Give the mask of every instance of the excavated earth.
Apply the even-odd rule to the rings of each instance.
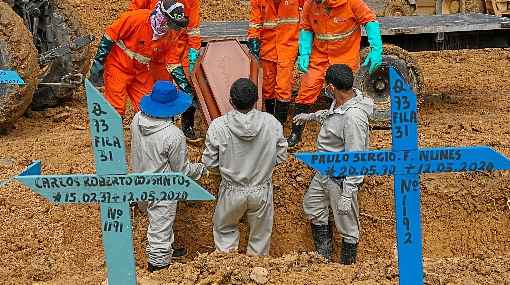
[[[240,254],[214,254],[211,220],[215,202],[188,202],[180,204],[175,228],[177,244],[188,247],[189,254],[185,259],[177,261],[170,269],[151,274],[145,271],[146,258],[145,254],[147,218],[135,213],[133,221],[137,268],[140,284],[271,284],[397,284],[398,274],[394,256],[395,230],[392,179],[388,177],[368,177],[359,195],[361,211],[361,235],[359,261],[356,266],[341,266],[336,263],[327,264],[312,253],[313,249],[310,230],[302,210],[302,199],[313,173],[291,155],[288,161],[277,168],[274,175],[275,195],[275,214],[270,257],[250,257]],[[98,205],[53,205],[17,182],[7,180],[19,172],[33,160],[42,160],[44,174],[94,173],[94,167],[83,90],[77,90],[74,102],[45,112],[33,112],[31,118],[20,118],[10,136],[0,137],[0,195],[0,284],[101,284],[106,277],[102,245]],[[510,172],[476,173],[425,175],[421,176],[424,266],[426,284],[510,284]],[[422,67],[425,78],[425,100],[420,110],[419,142],[422,147],[488,145],[510,157],[510,49],[474,50],[426,52],[411,54]],[[127,1],[67,0],[64,5],[74,8],[83,23],[99,38],[105,26],[127,7]],[[201,14],[208,20],[243,18],[247,7],[244,1],[209,1]],[[378,130],[371,133],[371,149],[390,148],[391,132]],[[318,126],[308,126],[300,150],[313,151]],[[203,179],[199,182],[212,193],[217,194],[218,180]],[[198,161],[204,145],[188,147],[191,160]],[[241,221],[241,252],[245,250],[247,233],[246,221]],[[129,119],[125,119],[126,141],[129,149]],[[199,120],[199,133],[205,134],[206,124]],[[335,234],[335,261],[338,257],[338,236]]]

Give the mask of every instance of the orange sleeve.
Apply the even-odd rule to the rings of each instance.
[[[138,25],[138,20],[142,20],[146,18],[146,14],[144,13],[141,14],[134,11],[124,13],[116,20],[106,29],[105,34],[112,40],[116,42],[120,40],[124,39],[128,37],[134,33],[136,28]]]
[[[251,8],[250,11],[250,17],[248,33],[247,37],[250,38],[260,38],[260,31],[262,28],[262,11],[260,3],[258,0],[251,0],[250,3]]]
[[[363,0],[349,0],[352,12],[353,12],[359,25],[363,25],[369,22],[374,21],[376,20],[376,16],[373,11],[369,8]]]
[[[132,11],[142,9],[151,9],[154,7],[150,7],[150,0],[131,0],[131,1],[128,7],[128,11]]]
[[[188,41],[189,48],[193,48],[199,50],[201,46],[200,25],[200,0],[190,0],[188,2],[189,8],[186,9],[189,11],[188,15],[189,21],[187,29]]]
[[[301,17],[300,29],[308,30],[313,32],[313,30],[310,19],[310,15],[312,14],[311,7],[311,1],[314,1],[312,0],[305,0]]]

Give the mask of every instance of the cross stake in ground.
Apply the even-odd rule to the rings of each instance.
[[[118,114],[87,79],[85,85],[86,89],[90,130],[96,165],[96,174],[79,175],[41,175],[41,165],[39,161],[34,162],[21,174],[15,178],[53,203],[100,203],[104,250],[105,254],[109,285],[136,285],[136,271],[133,251],[131,218],[129,203],[141,201],[184,200],[215,200],[213,196],[191,179],[179,173],[157,173],[127,174],[128,170],[125,156],[124,135],[121,118]]]
[[[385,150],[343,153],[318,152],[314,153],[299,153],[295,156],[324,175],[337,176],[378,175],[394,175],[394,192],[396,216],[396,226],[398,253],[399,277],[399,284],[423,284],[422,241],[420,214],[420,173],[427,173],[506,170],[510,169],[510,160],[490,147],[468,147],[418,148],[417,115],[416,97],[411,88],[394,69],[390,67],[390,83],[392,131],[392,150]]]

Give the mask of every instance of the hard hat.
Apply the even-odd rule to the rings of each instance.
[[[168,19],[168,26],[171,28],[183,28],[187,27],[189,21],[184,12],[184,4],[175,0],[161,0],[160,10]]]

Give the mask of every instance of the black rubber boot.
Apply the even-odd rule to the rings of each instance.
[[[289,102],[285,102],[277,100],[276,99],[275,110],[275,116],[278,121],[284,126],[287,120],[289,107]]]
[[[325,258],[328,262],[331,261],[332,249],[332,232],[329,225],[317,225],[311,224],[312,234],[316,250],[319,254]]]
[[[276,100],[274,99],[265,99],[264,101],[265,107],[265,111],[273,115],[275,114],[275,104]]]
[[[150,263],[148,263],[147,270],[148,271],[152,273],[153,272],[164,269],[169,267],[169,265],[163,266],[159,266],[153,265]]]
[[[288,147],[290,148],[295,147],[301,140],[301,136],[305,125],[304,124],[298,125],[294,123],[292,125],[292,131],[288,138],[287,137]],[[304,113],[308,113],[310,108],[310,105],[300,104],[296,103],[295,106],[294,116]]]
[[[348,243],[344,241],[342,241],[342,246],[340,256],[340,263],[346,265],[350,265],[356,263],[357,251],[357,242],[356,244]]]
[[[196,109],[194,106],[190,106],[181,116],[181,128],[188,142],[193,143],[199,142],[201,139],[195,134],[194,127],[194,117]]]
[[[175,247],[172,245],[173,252],[172,257],[174,258],[178,258],[183,257],[187,255],[187,251],[186,248],[182,247],[182,248]]]

